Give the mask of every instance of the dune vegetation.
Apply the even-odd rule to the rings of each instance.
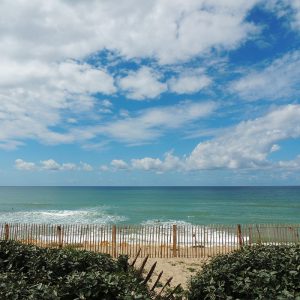
[[[112,300],[123,299],[150,299],[150,295],[147,286],[143,285],[140,277],[135,270],[128,266],[127,256],[120,256],[118,260],[113,260],[109,255],[96,253],[85,251],[79,251],[68,249],[59,249],[41,248],[31,245],[25,245],[10,241],[0,241],[0,299],[11,300],[39,300],[43,299],[47,300],[102,299]]]
[[[117,259],[113,259],[110,255],[74,249],[58,249],[42,248],[32,245],[25,245],[12,241],[0,241],[0,299],[13,300],[91,300],[105,299],[109,300],[126,299],[158,299],[156,295],[144,284],[142,276],[133,268],[129,265],[127,256],[121,256]],[[210,262],[204,265],[198,273],[191,278],[186,291],[180,289],[175,297],[167,299],[188,299],[192,300],[213,299],[300,299],[300,245],[257,245],[259,246],[246,247],[234,252],[212,258]]]
[[[247,247],[229,254],[215,257],[209,264],[205,265],[201,271],[195,276],[191,280],[189,284],[189,299],[193,300],[200,299],[296,299],[300,299],[300,245],[293,246],[281,245],[266,246],[262,245],[261,246]]]

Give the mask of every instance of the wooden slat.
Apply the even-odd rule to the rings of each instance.
[[[155,262],[150,269],[150,270],[145,278],[143,282],[145,284],[149,281],[156,267],[157,263],[158,262]]]
[[[259,243],[270,244],[294,244],[299,242],[299,224],[282,224],[226,225],[208,225],[204,226],[200,225],[164,225],[160,224],[153,226],[146,225],[107,226],[93,224],[89,225],[72,224],[66,225],[9,223],[0,225],[1,238],[5,240],[16,240],[26,244],[32,243],[41,246],[49,246],[57,248],[61,248],[67,245],[71,245],[78,249],[84,248],[91,251],[98,251],[108,253],[115,257],[121,253],[133,256],[138,253],[142,257],[160,257],[164,258],[173,257],[191,257],[196,258],[210,255],[213,256],[222,253],[226,253],[231,250],[240,248],[244,245],[253,245]]]
[[[150,291],[154,291],[154,290],[158,284],[160,279],[161,279],[162,275],[163,275],[163,271],[161,271],[158,276]]]
[[[154,299],[160,299],[160,295],[161,296],[163,291],[164,291],[167,286],[169,286],[173,278],[174,277],[170,277],[167,281],[163,286],[159,293],[157,295]]]
[[[5,237],[4,235],[5,240],[8,240],[9,238],[9,233],[10,231],[9,224],[5,224]]]
[[[148,255],[147,255],[142,262],[142,263],[138,271],[138,274],[141,275],[142,275],[142,273],[149,257]]]

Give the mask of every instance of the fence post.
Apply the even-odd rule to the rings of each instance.
[[[173,257],[177,257],[177,225],[173,225]]]
[[[239,246],[242,247],[243,245],[243,241],[241,229],[241,225],[239,223],[237,226],[237,232],[238,236]]]
[[[9,238],[9,225],[7,224],[5,224],[5,240],[7,241]]]
[[[59,249],[61,249],[63,246],[62,231],[62,229],[60,225],[58,225],[57,228],[58,244]]]
[[[116,237],[116,225],[113,225],[112,228],[112,255],[115,259],[117,255],[116,251],[117,253],[116,248],[117,248],[116,241],[117,240]]]

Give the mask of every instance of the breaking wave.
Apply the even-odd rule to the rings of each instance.
[[[80,210],[53,210],[31,211],[24,211],[0,212],[0,223],[29,223],[64,224],[71,224],[75,223],[88,224],[107,224],[124,222],[128,219],[124,216],[109,214],[104,207],[97,207],[95,208],[86,209]]]

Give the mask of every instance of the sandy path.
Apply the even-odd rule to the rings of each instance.
[[[169,277],[173,277],[171,284],[171,286],[175,286],[179,284],[184,288],[188,287],[187,286],[187,282],[192,275],[196,274],[197,271],[200,270],[205,261],[209,261],[207,258],[149,258],[145,267],[146,271],[149,271],[152,265],[157,261],[157,264],[150,286],[152,286],[158,275],[163,270],[163,275],[160,281],[161,283],[165,283]],[[138,269],[144,259],[139,258],[136,263],[136,266]]]

